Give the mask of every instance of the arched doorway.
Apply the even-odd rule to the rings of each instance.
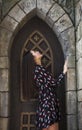
[[[36,89],[33,83],[33,74],[32,76],[33,68],[32,62],[30,58],[30,57],[27,52],[31,49],[37,49],[37,48],[42,52],[44,56],[42,61],[44,65],[48,70],[52,72],[54,76],[58,76],[62,69],[64,61],[64,57],[61,46],[56,36],[46,23],[44,22],[36,16],[29,20],[18,33],[15,38],[13,42],[11,50],[10,63],[10,89],[11,87],[10,94],[10,130],[33,130],[35,129],[34,122],[35,114],[37,103],[37,96]],[[62,114],[63,121],[61,122],[60,127],[64,130],[66,129],[65,108],[65,93],[64,95],[65,88],[64,83],[62,87],[57,89],[58,95],[61,100]]]

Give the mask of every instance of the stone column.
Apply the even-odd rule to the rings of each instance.
[[[69,43],[68,42],[69,40],[70,51],[69,49],[68,56],[68,64],[67,79],[66,77],[67,81],[65,87],[66,85],[66,108],[67,112],[66,110],[67,118],[67,130],[77,130],[77,121],[76,123],[77,115],[76,117],[77,113],[77,111],[76,107],[77,109],[76,103],[77,105],[76,94],[76,72],[75,57],[75,39],[74,32],[74,28],[72,27],[73,28],[69,28],[63,32],[62,32],[61,36],[62,34],[63,39],[65,39],[65,45]]]
[[[0,28],[0,130],[7,130],[9,117],[9,81],[8,83],[9,70],[8,55],[6,49],[7,49],[9,48],[5,46],[5,41],[7,46],[8,45],[9,39],[10,35],[11,37],[11,32],[10,32],[7,30],[1,27]]]
[[[78,106],[78,130],[82,130],[82,0],[80,0],[76,5],[76,48],[77,58],[76,56],[77,60],[77,89],[78,103],[77,102]]]
[[[9,95],[8,88],[8,58],[6,57],[0,57],[0,130],[6,130],[8,126],[8,116],[9,118],[8,111],[8,99]]]
[[[77,130],[77,121],[76,123],[77,115],[76,117],[77,113],[77,108],[76,110],[77,106],[76,105],[77,103],[76,96],[77,98],[76,93],[76,72],[75,57],[75,37],[74,28],[70,22],[69,21],[68,17],[65,15],[64,17],[64,15],[57,21],[61,20],[61,22],[60,22],[55,23],[56,26],[57,24],[57,31],[61,31],[61,35],[58,36],[61,43],[61,41],[62,41],[63,47],[62,47],[64,51],[64,55],[68,55],[68,69],[66,81],[67,81],[65,87],[66,85],[66,92],[65,90],[66,96],[66,110],[67,110],[66,112],[67,116],[66,114],[67,118],[67,130]],[[63,19],[63,20],[60,19],[64,18]],[[60,23],[60,27],[59,24],[59,23]],[[63,26],[64,24],[64,28]],[[62,36],[62,39],[61,38]]]
[[[68,61],[68,67],[67,78],[67,82],[66,95],[67,101],[66,99],[67,113],[67,130],[77,130],[77,126],[76,119],[77,118],[76,115],[77,112],[76,109],[77,111],[76,107],[77,103],[76,96],[76,79],[75,81],[76,77],[76,73],[75,70],[76,72],[75,65],[75,56],[69,56]]]

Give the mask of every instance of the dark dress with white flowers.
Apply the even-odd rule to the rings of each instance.
[[[58,79],[54,79],[52,75],[48,72],[46,70],[42,65],[36,65],[34,71],[34,79],[39,90],[39,102],[38,107],[36,113],[36,126],[38,129],[47,128],[52,124],[59,121],[60,119],[59,103],[59,101],[56,95],[55,91],[55,87],[56,87],[61,84],[61,82],[64,76],[64,75],[62,72],[59,76]]]

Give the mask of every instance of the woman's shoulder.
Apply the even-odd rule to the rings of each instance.
[[[36,64],[35,67],[35,69],[45,71],[46,70],[44,66],[42,65]]]

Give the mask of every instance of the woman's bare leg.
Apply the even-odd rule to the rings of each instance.
[[[41,130],[48,130],[48,128],[44,128]]]
[[[59,124],[58,123],[54,123],[54,124],[48,127],[48,130],[59,130]]]

